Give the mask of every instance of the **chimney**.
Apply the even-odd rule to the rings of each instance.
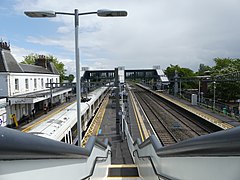
[[[5,42],[1,41],[0,44],[0,48],[3,49],[11,51],[10,50],[10,43]]]
[[[35,60],[35,65],[40,66],[41,66],[47,69],[48,61],[44,55],[39,55],[38,59]]]

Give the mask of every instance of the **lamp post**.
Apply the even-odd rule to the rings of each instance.
[[[197,90],[199,90],[198,94],[198,98],[199,106],[201,105],[201,80],[199,78],[199,89]]]
[[[76,69],[76,84],[77,104],[77,130],[78,142],[78,146],[81,146],[82,135],[81,118],[81,112],[80,108],[81,104],[81,87],[80,67],[79,48],[78,38],[79,20],[79,16],[83,15],[96,14],[101,17],[112,17],[127,16],[127,12],[125,11],[102,10],[94,11],[96,12],[91,12],[79,13],[77,8],[76,10],[75,8],[74,13],[59,12],[51,11],[25,11],[24,13],[28,16],[34,18],[56,17],[58,14],[61,15],[70,15],[74,16],[75,24],[75,49]]]
[[[213,111],[215,111],[215,104],[216,92],[215,93],[216,89],[216,82],[214,80],[213,85]]]
[[[179,89],[180,93],[179,91],[180,94],[180,98],[182,98],[182,89],[181,76],[179,79],[179,84],[180,88],[179,86],[180,90]]]

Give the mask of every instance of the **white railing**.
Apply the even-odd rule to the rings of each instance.
[[[53,180],[64,180],[69,179],[73,180],[86,179],[103,179],[107,177],[108,166],[111,164],[111,148],[106,139],[103,144],[94,137],[90,138],[85,148],[83,148],[40,137],[24,133],[14,130],[2,127],[0,127],[0,179],[17,180],[15,179],[34,180],[50,179]]]
[[[240,175],[239,171],[240,163],[240,127],[218,132],[184,141],[174,145],[163,147],[154,135],[151,136],[142,143],[138,138],[133,145],[126,121],[125,120],[125,133],[129,145],[129,149],[137,166],[141,178],[145,180],[166,179],[203,180],[210,180],[214,179],[223,180],[232,180],[239,179]]]

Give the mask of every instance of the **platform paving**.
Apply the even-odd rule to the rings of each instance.
[[[133,161],[130,153],[128,147],[126,139],[122,140],[122,138],[120,134],[117,134],[116,127],[116,110],[114,106],[113,107],[113,103],[112,99],[110,99],[106,108],[105,113],[103,118],[102,123],[100,127],[98,137],[103,140],[104,138],[108,138],[110,141],[112,145],[111,150],[112,148],[112,164],[133,164]],[[135,130],[134,131],[135,137],[138,137],[137,132],[138,134],[140,133]],[[127,119],[130,128],[130,118]],[[138,126],[135,124],[131,125],[134,126]],[[134,121],[134,117],[132,120]]]
[[[127,94],[129,94],[128,99],[128,103],[126,109],[127,116],[126,118],[128,125],[129,130],[133,140],[134,141],[138,138],[142,140],[141,137],[139,130],[138,123],[137,125],[136,115],[134,111],[133,102],[132,102],[130,97],[130,93]]]
[[[32,128],[30,127],[34,127],[35,124],[38,124],[38,122],[43,121],[48,119],[59,112],[67,107],[76,101],[76,97],[75,96],[71,98],[68,102],[64,102],[60,104],[57,106],[55,106],[49,111],[45,114],[43,111],[41,111],[37,113],[36,114],[35,118],[33,119],[28,120],[28,122],[23,122],[20,124],[19,125],[17,129],[21,131],[27,132]]]
[[[177,97],[171,96],[173,95],[165,94],[164,92],[164,95],[169,97],[176,101],[178,101],[190,107],[202,112],[211,116],[218,119],[231,125],[235,127],[240,125],[240,122],[235,119],[225,115],[221,114],[218,113],[213,111],[210,109],[204,108],[206,107],[196,105],[192,105],[190,102],[183,99],[181,99]]]

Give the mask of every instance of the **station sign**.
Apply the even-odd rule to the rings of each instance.
[[[9,100],[9,102],[10,105],[15,104],[29,104],[33,103],[33,98],[11,98],[7,99]]]

